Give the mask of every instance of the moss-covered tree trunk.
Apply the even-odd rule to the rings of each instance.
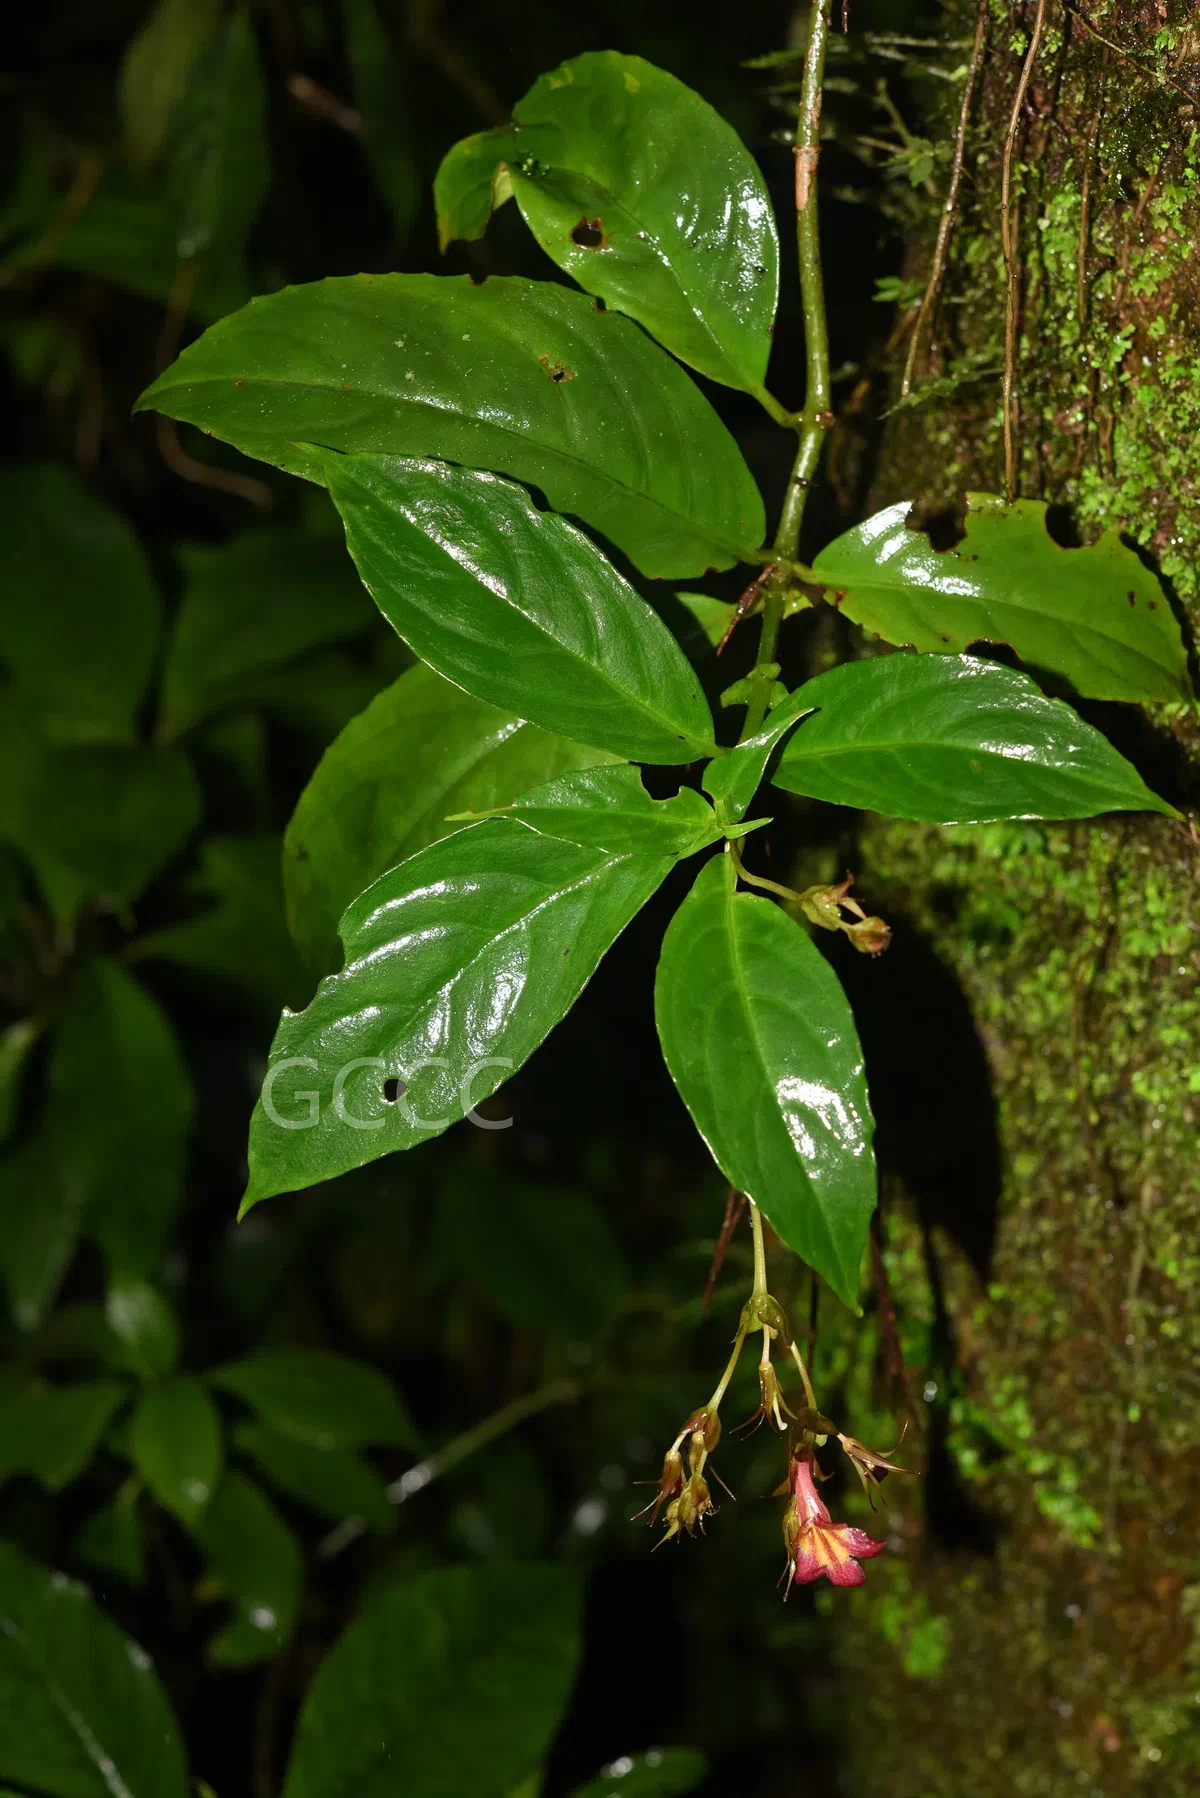
[[[932,1520],[875,1580],[876,1603],[836,1613],[840,1650],[860,1724],[847,1790],[880,1798],[1196,1792],[1200,1787],[1200,1053],[1200,848],[1184,826],[1131,816],[1090,825],[943,830],[875,824],[862,851],[872,907],[909,917],[965,991],[991,1072],[1003,1175],[991,1261],[982,1278],[954,1241],[971,1243],[971,1212],[990,1202],[968,1173],[922,1253],[899,1181],[887,1195],[888,1257],[908,1333],[942,1306],[948,1359],[930,1414]],[[1012,147],[1011,183],[1020,252],[1014,424],[1021,492],[1065,504],[1081,533],[1116,525],[1153,559],[1193,628],[1200,615],[1200,102],[1200,23],[1192,0],[1093,0],[1078,11],[1050,0]],[[1006,136],[1038,10],[1036,0],[992,0],[944,283],[917,365],[916,403],[891,415],[876,500],[946,500],[965,489],[1002,487],[1005,288],[1000,208]],[[1115,707],[1089,713],[1185,805],[1198,799],[1196,719],[1182,706],[1140,720]],[[925,281],[940,202],[931,199],[906,272]],[[977,20],[972,0],[947,8],[946,36],[969,41]],[[935,128],[953,138],[957,97]]]

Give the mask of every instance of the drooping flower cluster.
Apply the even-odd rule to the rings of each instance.
[[[782,1523],[786,1555],[785,1598],[794,1586],[825,1578],[837,1587],[855,1587],[864,1584],[863,1562],[883,1552],[885,1544],[855,1526],[834,1521],[817,1491],[816,1480],[824,1479],[815,1452],[836,1438],[874,1505],[877,1486],[891,1473],[911,1472],[890,1458],[896,1451],[880,1454],[840,1430],[818,1409],[809,1376],[779,1302],[767,1291],[761,1221],[752,1201],[749,1210],[755,1233],[755,1286],[742,1312],[730,1359],[710,1401],[689,1416],[665,1454],[656,1494],[643,1513],[666,1525],[660,1543],[695,1532],[715,1510],[704,1469],[721,1436],[719,1408],[751,1330],[762,1331],[762,1353],[758,1368],[760,1403],[744,1427],[765,1424],[788,1438],[787,1477],[776,1493],[788,1497]],[[793,1357],[803,1385],[806,1402],[793,1409],[786,1399],[770,1356],[776,1343]]]

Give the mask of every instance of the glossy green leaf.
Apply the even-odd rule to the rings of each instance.
[[[60,744],[132,743],[136,716],[151,674],[160,629],[160,602],[148,559],[124,517],[104,503],[72,471],[54,464],[26,463],[6,468],[0,476],[0,588],[5,593],[0,615],[0,647],[7,693],[47,741]]]
[[[283,1016],[274,1041],[263,1091],[250,1125],[250,1178],[242,1209],[275,1193],[299,1189],[439,1134],[489,1095],[528,1058],[577,998],[607,949],[667,875],[673,856],[611,853],[549,838],[509,819],[489,819],[463,829],[389,870],[350,906],[340,926],[346,957],[344,971],[325,979],[305,1012]]]
[[[837,539],[816,558],[814,570],[837,593],[841,612],[891,642],[927,651],[965,650],[977,640],[1009,645],[1027,664],[1068,680],[1083,697],[1135,701],[1174,700],[1190,695],[1185,651],[1170,604],[1156,579],[1113,530],[1085,548],[1062,548],[1047,533],[1045,504],[1025,499],[1009,505],[993,495],[969,495],[965,537],[948,551],[934,550],[926,534],[907,529],[908,503],[895,504]]]
[[[568,772],[499,810],[499,817],[520,822],[542,835],[615,854],[686,857],[717,841],[723,833],[712,808],[696,791],[685,787],[670,799],[657,801],[649,795],[636,768],[623,764]]]
[[[210,1377],[214,1384],[237,1395],[269,1425],[318,1449],[354,1448],[370,1444],[416,1447],[412,1424],[395,1387],[383,1374],[366,1364],[322,1350],[266,1349],[218,1369]]]
[[[518,205],[544,251],[588,291],[636,319],[679,358],[717,381],[755,393],[765,380],[778,288],[778,241],[764,177],[731,126],[682,81],[638,57],[600,50],[579,56],[541,77],[514,109],[512,126],[496,134],[491,171],[481,145],[475,155],[478,189],[492,187],[499,164],[506,165]],[[440,235],[457,234],[454,223],[441,216]],[[483,210],[477,197],[462,224]]]
[[[558,285],[503,277],[474,286],[469,279],[396,274],[337,278],[259,298],[190,345],[138,402],[200,426],[248,453],[319,481],[320,464],[305,444],[346,452],[432,456],[504,474],[541,488],[554,510],[578,516],[616,543],[647,575],[684,576],[731,565],[760,545],[765,527],[761,497],[731,436],[685,373],[631,322]]]
[[[764,778],[768,765],[784,737],[811,706],[802,689],[778,702],[760,730],[707,767],[703,779],[704,790],[711,796],[721,819],[731,824],[742,819]]]
[[[195,1525],[212,1499],[220,1477],[223,1460],[221,1420],[212,1399],[199,1381],[182,1375],[154,1386],[144,1393],[134,1410],[130,1431],[130,1448],[135,1467],[157,1500],[189,1527]]]
[[[422,200],[422,183],[417,161],[417,138],[413,125],[413,97],[411,86],[375,0],[342,0],[346,56],[352,79],[353,94],[360,119],[359,136],[375,186],[391,212],[398,243],[406,244]]]
[[[163,960],[191,970],[211,984],[213,978],[257,1010],[273,1017],[283,1005],[300,1003],[312,985],[289,934],[285,911],[281,864],[281,838],[275,833],[244,837],[208,837],[200,847],[200,868],[186,883],[188,893],[206,904],[195,916],[139,937],[131,948],[129,960]]]
[[[906,818],[946,824],[1013,818],[1080,818],[1111,810],[1153,810],[1175,816],[1174,809],[1148,789],[1130,763],[1067,705],[1046,698],[1027,676],[988,661],[971,657],[888,655],[839,667],[807,683],[794,697],[812,711],[789,740],[771,780],[792,792]]]
[[[0,1775],[26,1792],[49,1798],[188,1798],[189,1786],[183,1748],[171,1709],[145,1652],[102,1613],[84,1587],[30,1561],[7,1543],[0,1545]]]
[[[361,455],[318,455],[328,486],[346,525],[347,542],[365,584],[382,612],[420,658],[468,692],[545,728],[642,761],[675,764],[713,753],[711,716],[695,675],[662,621],[581,531],[555,514],[538,512],[524,489],[494,475],[435,462]]]
[[[38,1381],[9,1391],[0,1402],[0,1472],[26,1472],[54,1493],[61,1490],[85,1470],[110,1423],[127,1396],[126,1388],[113,1380],[52,1387]]]
[[[241,1473],[227,1470],[212,1500],[193,1530],[205,1558],[209,1579],[236,1614],[208,1643],[207,1658],[218,1667],[245,1667],[278,1655],[291,1636],[299,1609],[304,1565],[296,1538],[265,1495]]]
[[[770,901],[735,890],[732,861],[727,854],[707,863],[666,933],[656,983],[656,1018],[667,1066],[702,1136],[730,1182],[757,1202],[776,1233],[850,1305],[856,1304],[859,1265],[877,1195],[871,1120],[860,1048],[848,1003],[837,979],[802,927]]]
[[[160,736],[168,741],[219,711],[258,705],[267,677],[306,654],[361,634],[376,616],[337,539],[316,537],[283,530],[245,531],[220,548],[190,544],[180,553],[187,580],[164,674]]]
[[[704,1755],[691,1748],[648,1749],[645,1753],[621,1756],[607,1767],[595,1778],[572,1792],[571,1798],[679,1798],[695,1789],[707,1776],[708,1764]]]
[[[571,769],[606,763],[611,755],[542,730],[480,701],[419,663],[376,697],[329,748],[300,798],[285,835],[283,873],[291,931],[308,961],[325,971],[340,964],[337,922],[351,901],[389,867],[453,831],[452,814],[493,809]]]
[[[629,1292],[630,1278],[622,1248],[603,1209],[585,1192],[557,1186],[545,1186],[491,1172],[485,1184],[473,1163],[455,1169],[438,1194],[436,1215],[438,1238],[445,1259],[478,1286],[499,1314],[519,1326],[566,1340],[596,1340],[617,1315]]]
[[[285,1798],[412,1798],[459,1798],[468,1791],[480,1798],[501,1798],[536,1766],[548,1747],[571,1693],[579,1658],[579,1600],[577,1575],[563,1565],[498,1565],[433,1569],[392,1587],[372,1602],[340,1639],[316,1675],[302,1712],[284,1786]]]
[[[233,1438],[239,1451],[253,1458],[271,1483],[285,1494],[334,1522],[358,1517],[379,1534],[391,1533],[397,1517],[384,1484],[362,1456],[352,1449],[318,1447],[260,1423],[245,1421],[236,1427]]]
[[[165,188],[174,216],[176,253],[185,261],[201,256],[225,260],[240,268],[245,240],[264,202],[269,179],[264,86],[249,5],[239,4],[202,46],[169,114],[164,151]]]
[[[112,1333],[122,1347],[128,1368],[145,1378],[160,1378],[172,1372],[178,1360],[180,1348],[180,1326],[171,1305],[161,1293],[146,1280],[118,1276],[109,1283],[105,1303],[105,1316]]]
[[[78,1556],[89,1565],[117,1575],[137,1588],[145,1584],[147,1569],[146,1549],[137,1509],[140,1485],[136,1479],[129,1479],[112,1499],[89,1519],[76,1539],[75,1550]]]
[[[129,45],[122,60],[118,90],[125,147],[131,162],[139,168],[150,165],[162,149],[172,108],[182,93],[199,54],[219,26],[222,13],[221,0],[159,0]]]

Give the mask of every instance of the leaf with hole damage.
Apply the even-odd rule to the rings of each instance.
[[[326,973],[340,964],[337,923],[350,902],[388,868],[458,828],[447,820],[456,813],[489,811],[570,770],[609,762],[610,754],[543,730],[480,700],[419,663],[376,697],[328,748],[298,802],[284,837],[283,871],[289,921],[296,941],[309,963]]]
[[[1171,605],[1156,579],[1113,530],[1085,548],[1063,548],[1047,533],[1045,504],[1024,499],[1009,505],[995,495],[969,494],[965,537],[948,550],[935,550],[926,534],[907,528],[908,502],[892,505],[834,541],[815,558],[815,574],[841,596],[835,601],[846,616],[890,642],[926,651],[966,650],[974,642],[1008,644],[1028,665],[1069,682],[1082,697],[1143,702],[1178,700],[1191,694],[1185,651]]]
[[[539,833],[512,818],[491,818],[468,826],[388,871],[352,904],[341,923],[346,966],[323,981],[307,1010],[282,1017],[250,1133],[250,1177],[243,1209],[265,1197],[309,1185],[442,1133],[518,1069],[575,1001],[607,949],[674,866],[679,835],[675,803],[663,801],[661,851],[647,854],[642,834],[628,847],[587,847]]]
[[[511,125],[469,141],[470,151],[451,151],[435,186],[440,238],[480,236],[495,198],[504,198],[504,173],[524,217],[546,253],[588,291],[638,320],[673,353],[712,379],[755,393],[765,378],[778,290],[778,241],[769,195],[761,172],[732,127],[690,87],[639,57],[602,50],[581,55],[543,76],[515,107]]]
[[[667,627],[582,531],[556,515],[537,511],[523,488],[494,475],[435,461],[318,453],[330,492],[345,522],[347,541],[363,581],[386,618],[424,661],[473,695],[550,730],[630,758],[659,763],[682,763],[714,753],[711,716],[698,681]]]
[[[188,1798],[190,1787],[183,1748],[175,1718],[147,1654],[97,1608],[85,1587],[32,1562],[7,1543],[0,1543],[0,1775],[23,1792],[59,1798]]]
[[[323,477],[307,443],[345,452],[441,457],[469,467],[493,470],[541,488],[555,510],[578,516],[616,543],[647,575],[682,576],[731,565],[760,546],[765,528],[762,500],[733,439],[685,373],[632,323],[559,285],[495,277],[476,287],[469,279],[393,274],[334,278],[264,296],[213,327],[183,353],[138,402],[199,426],[254,456],[315,480]]]
[[[667,1066],[696,1124],[726,1178],[755,1201],[782,1240],[823,1277],[848,1305],[856,1304],[859,1266],[877,1196],[871,1118],[858,1038],[845,994],[831,969],[802,927],[770,901],[735,890],[733,861],[728,854],[709,861],[666,932],[656,981],[655,1014]]]
[[[1048,699],[1027,676],[988,661],[970,657],[887,655],[834,669],[805,684],[793,698],[812,712],[791,736],[771,777],[775,785],[807,796],[900,817],[945,824],[1017,818],[1068,819],[1117,810],[1152,810],[1174,816],[1174,809],[1147,788],[1131,764],[1064,702]]]
[[[469,1792],[484,1798],[504,1798],[538,1766],[569,1700],[579,1658],[579,1595],[577,1574],[563,1565],[500,1564],[427,1570],[381,1591],[351,1624],[322,1665],[305,1700],[284,1785],[285,1798],[399,1798],[400,1794],[453,1798]]]

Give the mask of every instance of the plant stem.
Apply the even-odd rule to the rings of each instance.
[[[807,1403],[812,1410],[819,1411],[812,1383],[806,1365],[797,1345],[793,1339],[791,1346],[791,1352],[798,1369],[805,1393]]]
[[[708,1409],[714,1412],[718,1410],[740,1358],[749,1328],[749,1307],[745,1307],[734,1341],[730,1356],[719,1382],[708,1402]]]
[[[796,561],[808,493],[819,463],[825,435],[832,418],[828,334],[820,251],[817,188],[824,65],[830,22],[831,0],[813,0],[809,38],[805,58],[795,151],[795,187],[798,256],[805,335],[806,385],[804,409],[790,418],[800,437],[772,553],[773,560]],[[761,630],[749,701],[741,735],[743,740],[759,730],[768,708],[772,678],[763,671],[775,661],[786,590],[776,577],[764,585]]]

